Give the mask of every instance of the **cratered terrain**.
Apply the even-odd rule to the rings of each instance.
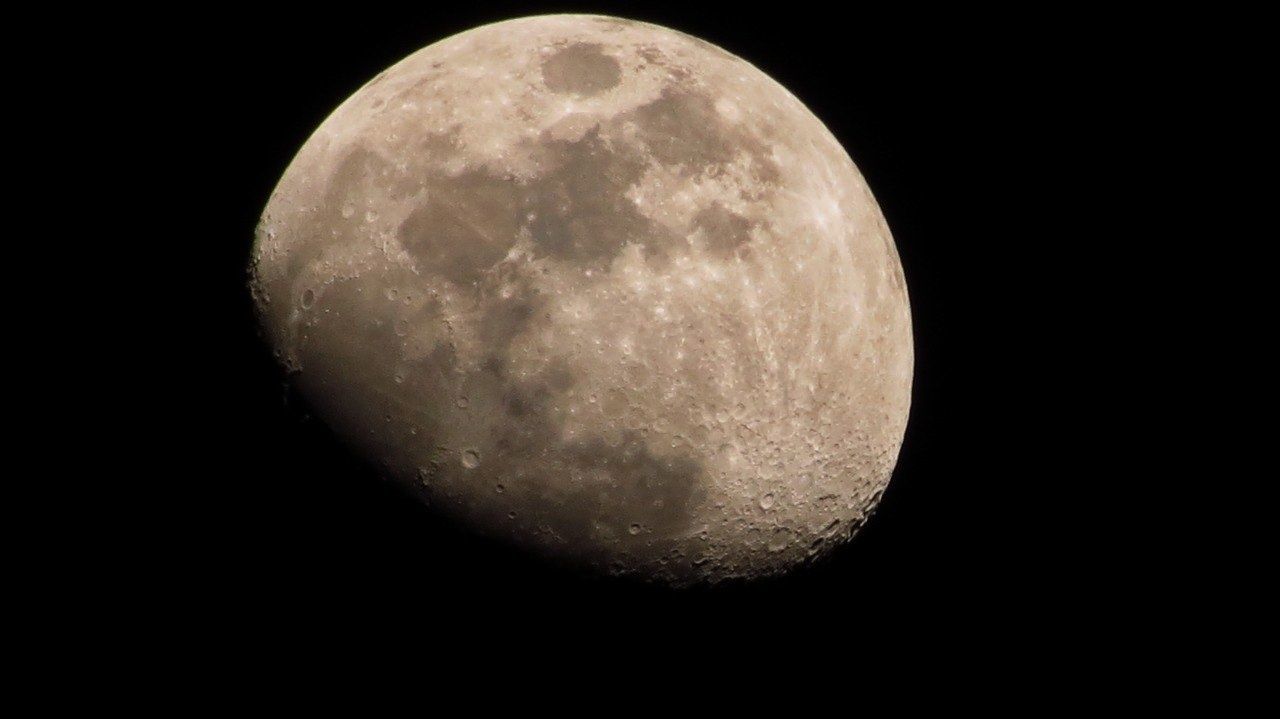
[[[575,565],[677,585],[774,575],[827,552],[854,534],[873,510],[892,474],[909,413],[913,352],[907,291],[893,239],[875,200],[851,159],[825,126],[784,88],[743,60],[695,38],[657,26],[608,17],[564,15],[519,19],[473,29],[424,48],[374,78],[335,110],[298,152],[266,205],[253,250],[250,282],[265,332],[300,395],[337,434],[440,512],[476,531]]]

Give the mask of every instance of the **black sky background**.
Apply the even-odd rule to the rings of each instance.
[[[651,619],[678,619],[690,626],[745,627],[755,616],[787,617],[788,632],[810,625],[977,627],[1069,622],[1100,590],[1102,580],[1079,582],[1079,549],[1093,542],[1093,509],[1073,512],[1068,524],[1060,503],[1080,493],[1073,439],[1059,432],[1076,401],[1074,367],[1085,366],[1067,299],[1057,293],[1072,249],[1061,236],[1091,204],[1077,192],[1063,213],[1062,190],[1088,162],[1083,133],[1106,109],[1103,99],[1081,102],[1079,69],[1091,53],[1062,30],[1070,18],[1023,18],[968,8],[854,6],[842,15],[820,4],[750,9],[745,4],[499,3],[448,9],[425,3],[392,12],[370,6],[361,12],[215,11],[187,20],[166,37],[171,68],[189,82],[165,105],[163,142],[200,168],[180,188],[193,215],[180,255],[189,299],[181,311],[197,318],[200,374],[176,399],[200,419],[174,449],[188,458],[174,472],[174,502],[164,520],[195,540],[177,560],[222,620],[304,628],[334,620],[416,625],[478,614],[599,629]],[[297,149],[337,104],[386,67],[427,44],[485,22],[556,11],[595,12],[654,22],[703,38],[753,63],[799,97],[845,145],[875,194],[898,243],[912,302],[916,358],[912,412],[897,469],[876,516],[855,540],[826,561],[767,583],[679,592],[581,576],[539,564],[439,523],[414,500],[352,457],[286,396],[272,359],[256,333],[245,273],[254,228],[267,197]]]

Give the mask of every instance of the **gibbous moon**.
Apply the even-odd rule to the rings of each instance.
[[[882,213],[852,160],[822,123],[784,88],[747,62],[701,40],[662,27],[608,17],[560,14],[512,20],[467,31],[420,50],[374,78],[335,110],[298,152],[267,203],[253,247],[251,285],[265,332],[301,395],[335,432],[438,511],[480,533],[573,565],[677,586],[778,574],[832,550],[862,527],[891,477],[908,417],[913,357],[909,305],[900,261]]]

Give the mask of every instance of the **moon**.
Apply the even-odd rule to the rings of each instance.
[[[678,586],[778,575],[830,552],[864,526],[889,481],[902,443],[910,404],[913,352],[908,294],[894,241],[871,191],[841,144],[796,97],[748,62],[705,42],[664,27],[603,16],[555,15],[511,20],[466,31],[421,49],[374,78],[339,106],[301,147],[269,199],[255,236],[249,282],[266,338],[312,411],[367,459],[447,518],[525,550],[592,571]]]

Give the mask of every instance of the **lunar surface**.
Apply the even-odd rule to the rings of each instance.
[[[438,511],[478,532],[574,565],[676,586],[778,574],[832,550],[862,527],[891,477],[908,417],[913,357],[908,297],[896,248],[878,205],[849,156],[822,123],[785,89],[741,58],[666,28],[608,17],[565,15],[512,20],[464,32],[420,50],[371,80],[335,110],[301,148],[270,198],[256,235],[250,283],[266,334],[297,390],[336,433]]]

